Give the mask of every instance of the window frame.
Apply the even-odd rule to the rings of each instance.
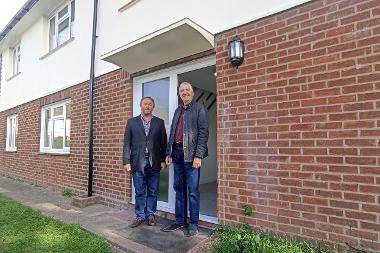
[[[75,25],[75,17],[76,11],[75,0],[71,0],[69,1],[68,1],[51,15],[48,21],[49,28],[48,29],[49,51],[51,51],[59,47],[69,40],[74,37],[74,30],[73,26]],[[68,20],[69,37],[65,40],[60,43],[58,39],[59,35],[58,33],[59,27],[60,24],[64,23],[67,18]],[[51,41],[51,23],[54,18],[54,35],[52,43]],[[66,8],[66,6],[68,10],[66,14],[60,18],[59,19],[59,14],[62,10]]]
[[[18,126],[18,114],[15,114],[7,116],[7,126],[6,131],[7,133],[6,138],[6,151],[14,152],[17,151],[17,144]],[[14,145],[10,145],[10,140],[12,132],[13,132],[12,139],[13,137],[12,144]]]
[[[20,71],[21,53],[21,43],[19,43],[13,48],[12,53],[12,61],[13,65],[12,68],[13,68],[12,72],[13,76],[17,75],[22,71]]]
[[[44,106],[41,109],[41,118],[40,149],[40,153],[64,154],[70,154],[70,143],[67,147],[65,138],[67,123],[67,105],[70,104],[70,128],[69,133],[71,133],[71,101],[68,99]],[[64,130],[63,134],[64,134],[62,142],[63,148],[61,149],[53,148],[53,143],[54,131],[53,122],[59,120],[63,120]],[[45,148],[45,134],[48,129],[45,128],[46,118],[46,111],[50,109],[50,118],[51,124],[49,136],[50,140],[49,141],[49,146]],[[53,114],[53,110],[62,106],[63,108],[62,115],[54,116]]]

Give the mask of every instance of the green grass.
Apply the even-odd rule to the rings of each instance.
[[[212,253],[333,253],[329,249],[318,247],[302,242],[294,241],[276,237],[263,233],[254,232],[248,225],[244,225],[238,228],[222,226],[217,227],[213,235],[214,242],[212,248]]]
[[[64,189],[61,194],[63,196],[68,197],[72,197],[77,195],[72,191],[73,190],[68,189]]]
[[[69,225],[44,216],[28,207],[26,207],[6,197],[0,195],[0,253],[94,253],[112,253],[111,248],[104,240],[96,236],[91,235],[81,230],[79,225]]]

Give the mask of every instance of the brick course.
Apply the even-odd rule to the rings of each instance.
[[[380,216],[379,211],[380,189],[378,185],[380,181],[380,109],[379,105],[380,79],[379,67],[380,51],[380,0],[371,1],[319,0],[308,3],[225,32],[216,36],[217,85],[218,105],[218,158],[219,162],[218,217],[221,224],[235,224],[247,222],[256,227],[277,232],[344,244],[348,242],[353,246],[380,252]],[[228,41],[237,34],[245,43],[247,55],[242,65],[237,69],[230,65],[228,57]],[[251,217],[244,217],[243,208],[250,205],[254,211]]]

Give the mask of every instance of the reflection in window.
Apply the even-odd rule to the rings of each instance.
[[[21,57],[20,44],[16,46],[13,50],[13,75],[15,75],[19,73],[20,73],[20,63]]]
[[[148,96],[152,97],[155,101],[155,107],[153,113],[156,116],[164,120],[167,133],[169,134],[170,127],[169,124],[169,78],[162,79],[156,80],[149,82],[143,83],[143,97]],[[168,202],[169,180],[169,170],[167,169],[160,172],[160,185],[158,197],[158,201]]]
[[[51,50],[62,44],[66,41],[73,37],[74,33],[75,11],[75,2],[74,0],[66,4],[63,8],[56,12],[49,22],[49,46],[50,50]]]
[[[9,151],[16,151],[17,149],[17,142],[18,124],[18,115],[12,115],[7,117],[7,131],[6,150]]]
[[[43,108],[42,113],[42,128],[41,152],[68,152],[70,147],[70,137],[71,115],[71,106],[69,102],[58,104],[50,106]]]
[[[155,101],[155,107],[153,113],[156,116],[164,120],[167,132],[169,129],[169,78],[165,78],[163,79],[156,80],[149,82],[147,82],[143,84],[143,97],[148,96],[152,97]]]

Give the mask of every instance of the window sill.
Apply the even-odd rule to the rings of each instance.
[[[58,50],[65,46],[71,42],[74,41],[75,37],[73,37],[69,39],[60,45],[55,48],[51,50],[47,53],[39,58],[39,60],[42,60],[46,58],[57,51]]]
[[[17,72],[19,73],[15,74],[9,78],[5,80],[7,81],[5,82],[7,82],[15,78],[21,74],[21,72]]]
[[[6,149],[5,152],[8,153],[17,153],[17,149]]]
[[[41,151],[37,154],[41,155],[45,155],[60,156],[68,156],[70,155],[70,151]]]
[[[131,1],[124,5],[120,8],[119,9],[119,10],[117,11],[122,12],[126,10],[132,6],[136,3],[140,1],[141,0],[131,0]]]

